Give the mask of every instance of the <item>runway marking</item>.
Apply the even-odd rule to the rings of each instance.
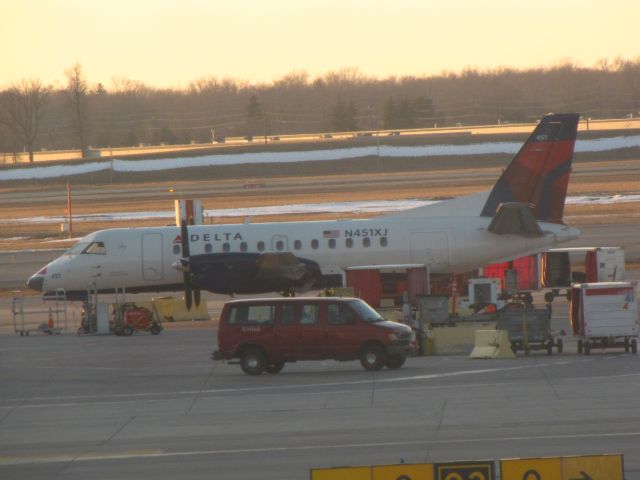
[[[635,432],[619,432],[526,436],[465,438],[461,439],[443,439],[358,443],[314,445],[279,446],[256,448],[219,449],[192,451],[184,451],[168,452],[160,449],[148,450],[134,450],[116,453],[97,452],[83,453],[69,453],[37,455],[0,455],[0,466],[30,465],[37,464],[105,461],[200,456],[290,452],[322,449],[329,450],[352,448],[379,448],[399,446],[426,446],[432,444],[438,445],[472,443],[528,441],[609,438],[619,438],[640,437],[640,431]]]
[[[577,363],[564,360],[555,362],[547,362],[528,365],[480,369],[400,377],[367,379],[359,380],[336,382],[283,385],[275,385],[255,387],[228,388],[204,390],[191,390],[168,392],[150,392],[123,394],[67,396],[52,396],[5,399],[1,401],[4,405],[0,405],[0,409],[51,408],[84,405],[80,400],[105,399],[105,401],[92,402],[92,405],[105,405],[125,402],[130,400],[151,402],[162,401],[159,397],[178,397],[198,395],[211,395],[229,393],[256,392],[262,392],[310,388],[358,385],[369,385],[374,381],[379,384],[384,384],[446,378],[468,375],[477,375],[491,373],[567,365]],[[49,402],[66,400],[66,403],[55,403],[6,405],[10,402],[41,401]],[[611,378],[638,375],[636,374],[623,374],[619,375],[609,375],[605,378]],[[578,362],[591,362],[595,359],[582,359]],[[157,397],[149,400],[140,400],[146,397]],[[585,380],[593,377],[581,377]]]

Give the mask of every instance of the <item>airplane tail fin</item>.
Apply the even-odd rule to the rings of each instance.
[[[550,114],[543,117],[535,129],[494,186],[481,212],[481,216],[494,217],[500,204],[514,202],[532,204],[532,215],[539,221],[555,223],[562,223],[563,214],[577,131],[579,114]]]

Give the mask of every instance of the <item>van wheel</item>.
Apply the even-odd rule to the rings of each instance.
[[[273,362],[275,363],[270,363],[266,365],[265,370],[267,373],[272,374],[276,374],[280,372],[283,368],[285,364],[285,362]]]
[[[401,355],[395,355],[393,356],[389,356],[386,361],[386,367],[390,369],[397,369],[401,367],[405,362],[407,358]]]
[[[385,365],[386,361],[386,353],[383,347],[379,345],[375,344],[371,344],[365,346],[362,350],[360,356],[360,361],[363,367],[367,370],[372,371],[376,371],[381,369]]]
[[[247,350],[242,354],[241,361],[241,367],[244,372],[249,375],[259,375],[265,370],[266,364],[266,360],[264,354],[260,349],[252,348]]]

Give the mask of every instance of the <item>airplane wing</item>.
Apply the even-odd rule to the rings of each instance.
[[[256,260],[255,267],[256,278],[279,278],[289,280],[296,282],[303,278],[307,272],[307,268],[305,264],[301,262],[296,256],[288,252],[281,253],[265,253],[260,255]]]
[[[501,203],[498,207],[494,216],[488,228],[490,232],[500,235],[505,235],[509,234],[513,235],[532,236],[543,236],[543,233],[534,216],[529,205],[522,203],[511,202],[507,203]]]

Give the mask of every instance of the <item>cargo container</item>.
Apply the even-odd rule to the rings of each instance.
[[[543,254],[541,260],[541,283],[543,287],[560,289],[570,287],[571,283],[617,282],[624,280],[625,270],[625,253],[623,247],[579,247],[577,248],[565,248],[551,249]]]
[[[625,352],[637,353],[637,339],[640,326],[635,282],[604,282],[594,283],[575,284],[571,289],[571,300],[570,319],[573,333],[578,339],[578,353],[590,354],[591,348],[624,347]]]

